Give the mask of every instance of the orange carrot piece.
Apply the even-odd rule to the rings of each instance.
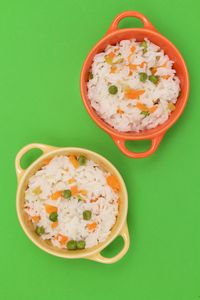
[[[88,230],[92,231],[96,229],[97,225],[97,223],[95,222],[88,224],[87,225]]]
[[[135,64],[131,64],[131,63],[127,66],[129,66],[130,70],[134,71],[137,70],[137,65]]]
[[[84,196],[88,195],[87,194],[87,190],[79,190],[79,194],[80,193]]]
[[[58,198],[62,196],[62,192],[61,191],[57,191],[51,195],[51,199],[53,200],[57,200]]]
[[[58,234],[56,238],[60,243],[61,245],[65,245],[67,243],[68,239],[68,237],[61,234]]]
[[[135,51],[135,47],[133,45],[130,50],[131,50],[132,53],[136,52]]]
[[[115,53],[111,51],[111,53],[110,51],[107,55],[108,57],[113,59],[116,55]]]
[[[58,222],[52,222],[51,225],[52,230],[53,229],[57,227],[58,226]]]
[[[38,223],[40,220],[40,216],[38,215],[36,215],[32,217],[32,221],[36,223]]]
[[[154,76],[157,71],[157,67],[153,67],[151,68],[151,72]]]
[[[78,194],[78,190],[77,186],[72,186],[71,189],[72,196],[74,196]]]
[[[158,107],[159,106],[156,105],[152,106],[150,109],[149,107],[149,112],[152,113],[156,111]]]
[[[117,179],[114,175],[111,175],[107,177],[106,180],[109,186],[115,191],[119,191],[120,188],[119,183]]]
[[[145,90],[140,90],[128,89],[126,90],[125,91],[125,97],[128,99],[135,99],[137,98],[145,92]]]
[[[93,199],[92,200],[91,198],[90,203],[94,203],[99,199],[97,198]]]
[[[78,168],[79,166],[79,164],[75,156],[74,155],[70,155],[69,158],[70,161],[74,167],[74,168]]]
[[[74,178],[70,178],[68,181],[69,184],[73,183],[74,181],[75,183],[75,179]]]
[[[49,214],[54,213],[52,212],[57,212],[58,210],[59,209],[55,206],[50,205],[46,204],[45,207],[46,212]]]
[[[160,77],[164,79],[166,80],[172,76],[168,75],[164,75]]]
[[[119,114],[124,114],[124,111],[119,108],[118,108],[116,112]]]
[[[137,102],[136,107],[142,111],[149,111],[148,107],[144,104],[140,102]]]
[[[113,65],[111,67],[111,73],[115,73],[117,69],[117,67]]]
[[[146,63],[144,60],[142,63],[141,62],[139,66],[142,68],[143,68]]]

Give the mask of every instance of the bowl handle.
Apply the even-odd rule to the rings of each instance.
[[[143,152],[133,152],[127,149],[125,144],[126,140],[121,138],[122,139],[118,138],[112,137],[114,141],[120,150],[127,156],[131,158],[143,158],[147,157],[151,155],[155,152],[159,145],[164,135],[165,134],[160,134],[151,139],[151,146],[147,151]]]
[[[123,19],[127,17],[134,17],[140,19],[144,25],[145,30],[146,29],[149,29],[155,31],[157,30],[155,28],[148,19],[142,14],[136,11],[125,11],[117,15],[111,24],[109,29],[107,33],[110,33],[119,29],[118,26],[119,22]]]
[[[115,256],[111,258],[108,258],[103,256],[99,253],[98,253],[86,258],[88,259],[102,263],[107,264],[111,264],[117,262],[119,260],[125,255],[129,248],[130,242],[128,228],[127,224],[125,224],[119,235],[121,235],[124,241],[124,246],[122,250]]]
[[[54,147],[42,144],[35,143],[24,146],[19,152],[18,151],[15,161],[15,165],[17,177],[18,180],[18,182],[26,170],[22,169],[20,162],[21,162],[21,159],[25,153],[32,149],[36,148],[42,150],[42,151],[44,154],[49,152],[57,148],[55,147]]]

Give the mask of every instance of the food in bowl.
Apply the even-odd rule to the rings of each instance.
[[[87,85],[88,87],[88,97],[92,106],[100,117],[108,124],[112,127],[121,132],[126,132],[133,131],[137,132],[148,129],[154,128],[168,119],[172,111],[176,108],[175,104],[180,93],[180,82],[173,67],[173,63],[160,47],[146,39],[141,42],[137,42],[134,38],[130,40],[123,40],[115,45],[108,45],[104,51],[95,55],[91,68]]]
[[[25,199],[24,208],[29,220],[32,224],[36,233],[41,239],[50,241],[53,246],[70,250],[89,248],[94,246],[106,240],[110,233],[112,228],[116,222],[118,214],[120,186],[116,177],[94,161],[82,155],[58,155],[50,159],[45,160],[42,168],[29,178],[27,188],[25,192]]]

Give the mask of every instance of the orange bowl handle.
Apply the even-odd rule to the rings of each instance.
[[[113,257],[109,258],[105,257],[100,253],[93,254],[92,256],[86,258],[97,262],[98,262],[106,264],[111,264],[116,262],[122,258],[125,255],[129,248],[130,242],[129,234],[128,229],[128,227],[126,223],[120,233],[124,241],[124,246],[122,250],[116,255]]]
[[[117,15],[111,24],[110,29],[109,27],[108,33],[110,33],[119,29],[118,26],[119,22],[123,19],[127,17],[134,17],[140,19],[144,25],[144,28],[156,31],[155,27],[154,27],[148,19],[142,14],[136,11],[125,11]]]
[[[157,149],[164,135],[165,134],[161,134],[151,139],[151,146],[147,151],[143,152],[133,152],[127,149],[125,144],[126,140],[125,139],[121,139],[113,137],[113,139],[116,144],[121,151],[127,156],[131,158],[144,158],[149,156],[153,154]]]

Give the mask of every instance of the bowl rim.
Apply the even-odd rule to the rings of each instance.
[[[44,153],[32,163],[30,165],[26,170],[23,170],[23,175],[17,171],[18,175],[18,184],[16,198],[16,209],[19,222],[23,230],[29,239],[39,248],[43,250],[48,253],[58,257],[67,258],[86,258],[103,262],[107,263],[111,263],[111,259],[103,258],[99,253],[105,248],[120,234],[123,238],[123,233],[126,232],[124,242],[127,237],[129,243],[129,238],[127,226],[128,200],[128,195],[126,186],[124,180],[122,176],[117,169],[111,162],[101,155],[93,151],[84,148],[76,147],[58,147],[46,146],[50,149],[48,152]],[[121,221],[116,229],[114,234],[112,234],[112,229],[110,234],[105,241],[93,247],[85,249],[84,252],[77,250],[74,252],[59,252],[60,249],[55,247],[55,249],[52,247],[51,249],[46,246],[45,243],[36,236],[31,235],[28,225],[24,219],[23,210],[20,205],[21,204],[21,200],[20,196],[26,181],[29,177],[29,173],[38,166],[42,161],[50,156],[56,156],[66,151],[70,153],[78,152],[90,155],[97,159],[108,167],[109,169],[114,170],[115,174],[120,182],[124,197],[123,202],[123,206],[124,210],[120,212],[122,213]],[[29,146],[29,150],[35,148],[40,148],[37,146],[41,144],[31,144],[31,149]],[[26,146],[20,150],[18,154],[20,154],[20,151],[27,147]],[[19,157],[17,154],[16,162]],[[129,246],[129,244],[125,246]],[[17,170],[17,164],[16,167]],[[97,255],[97,257],[94,256]]]

